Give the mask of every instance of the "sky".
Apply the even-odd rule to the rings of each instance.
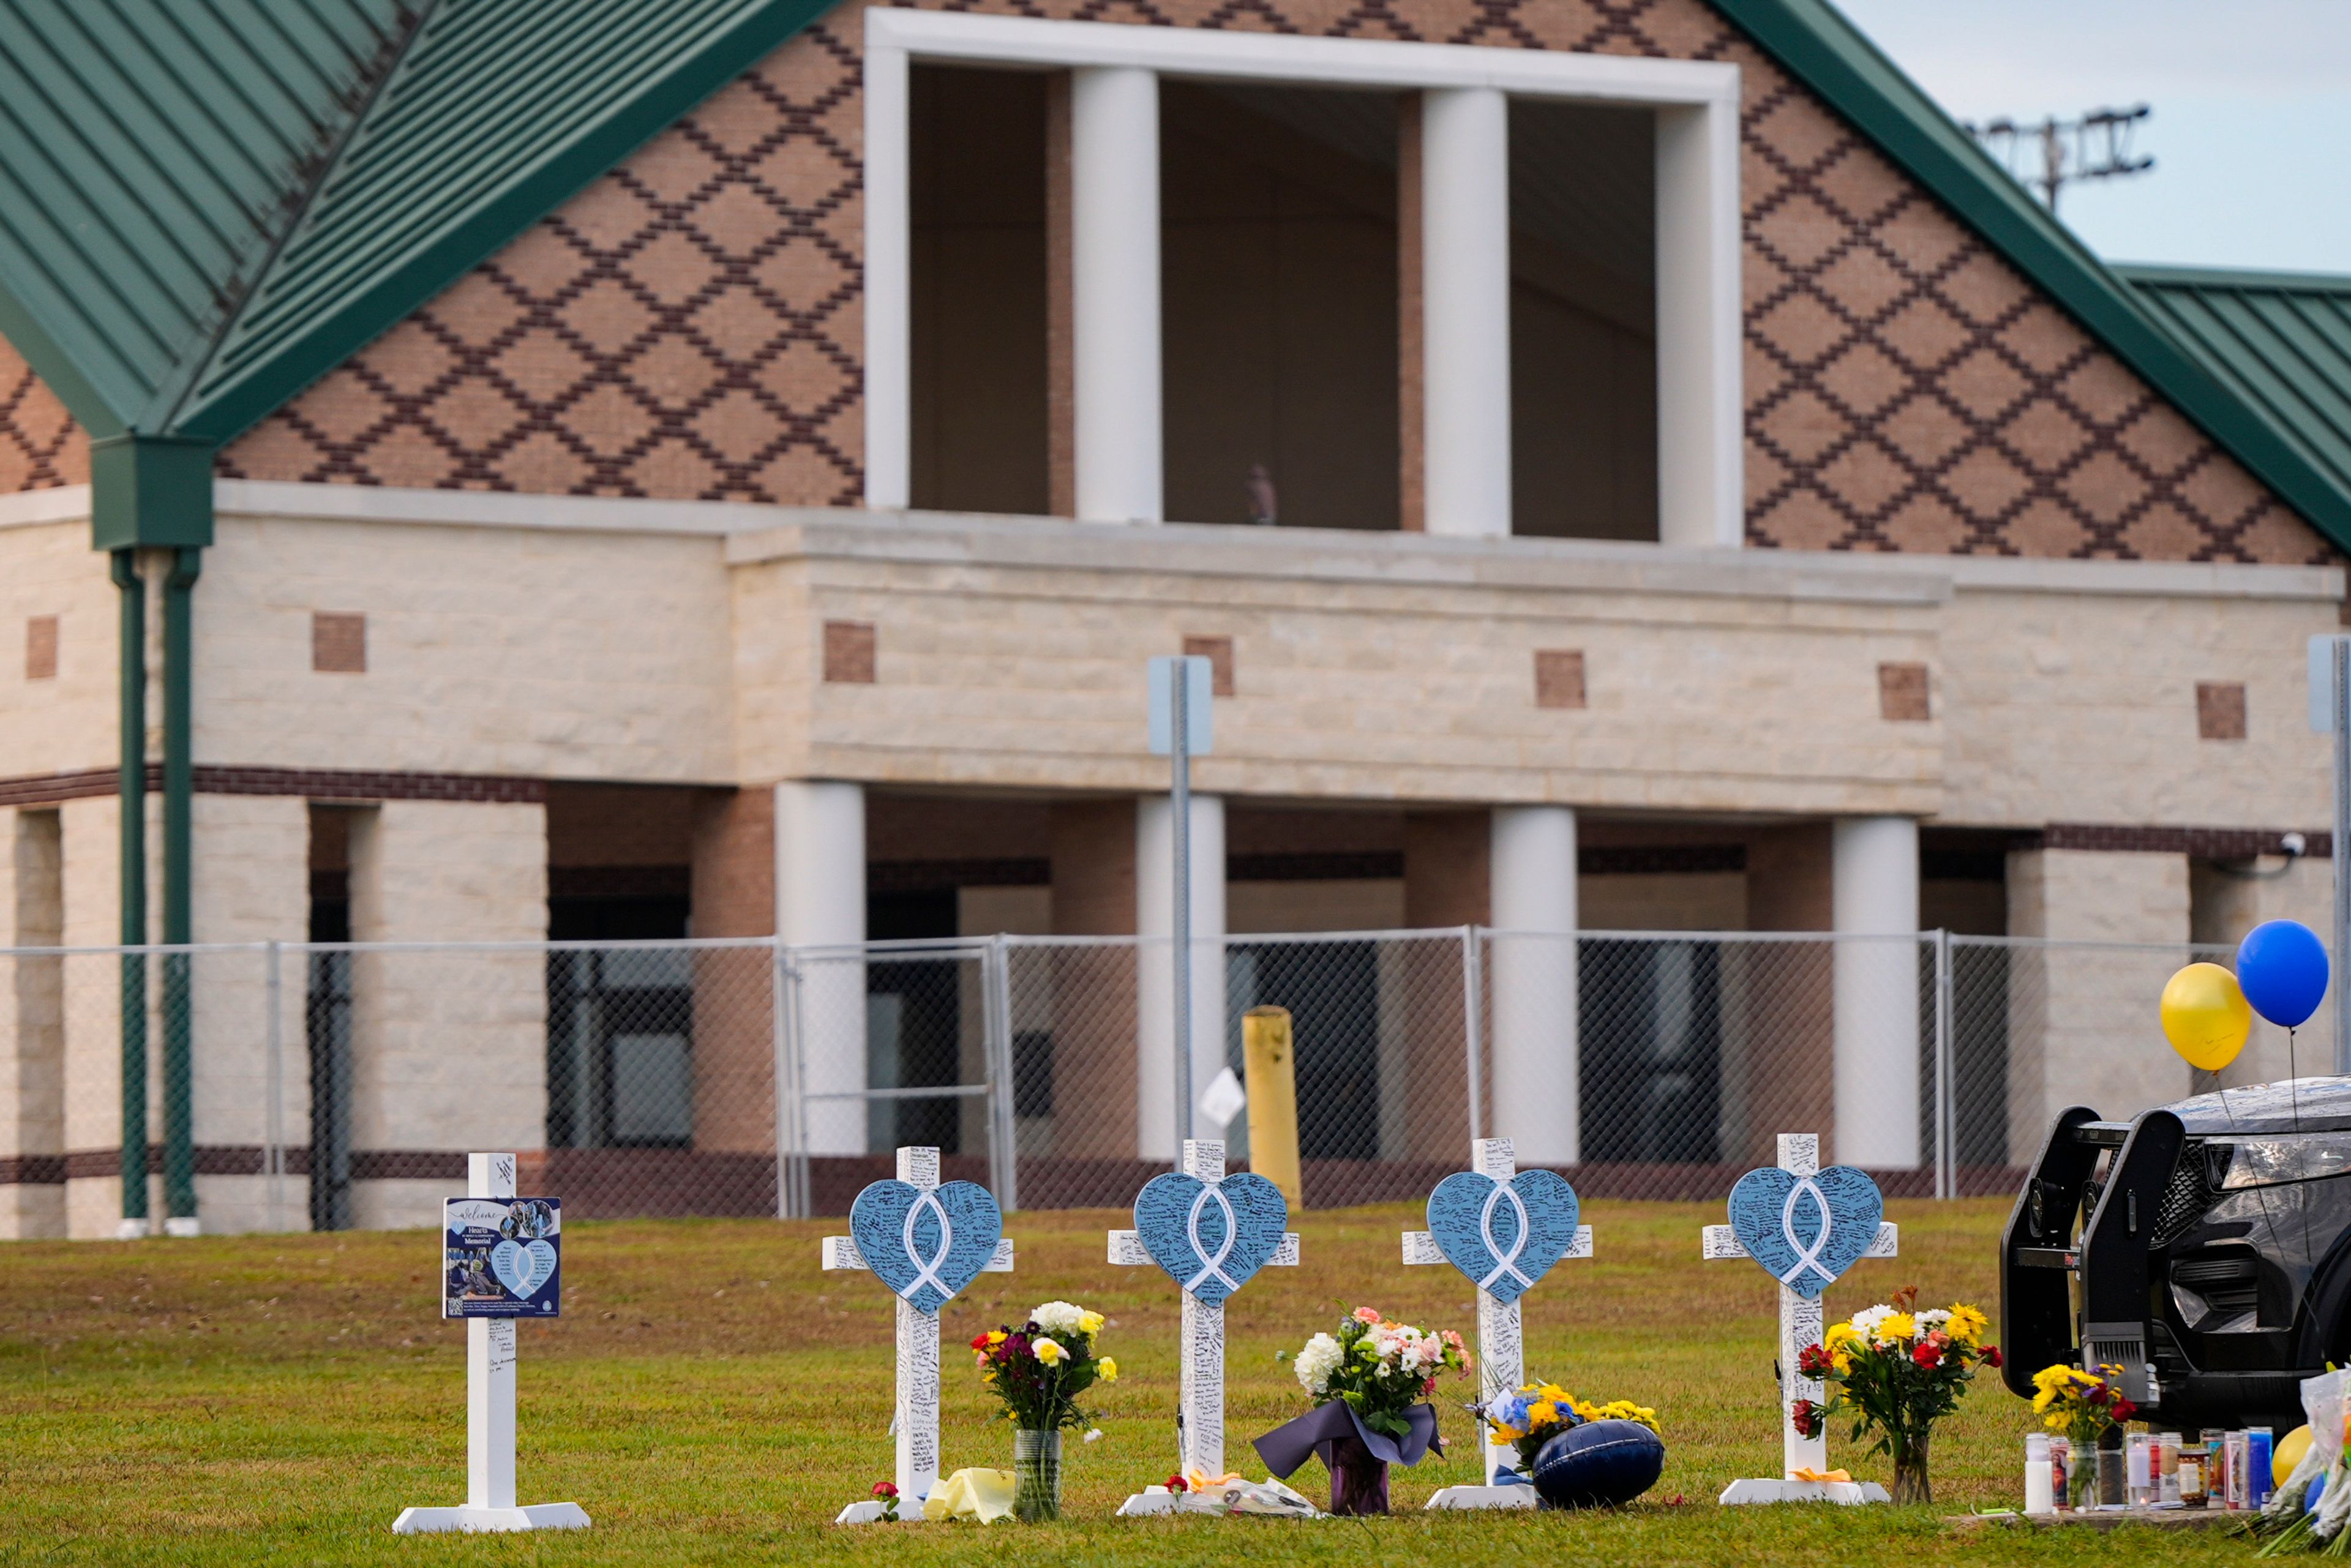
[[[2070,185],[2060,193],[2059,214],[2104,259],[2351,274],[2351,0],[1834,0],[1858,26],[1957,119],[1980,121],[2005,115],[2019,121],[2148,102],[2154,114],[2137,131],[2135,152],[2154,156],[2155,169],[2143,174]]]

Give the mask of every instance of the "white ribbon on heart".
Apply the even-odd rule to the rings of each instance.
[[[1491,1255],[1499,1260],[1496,1268],[1477,1284],[1480,1291],[1489,1291],[1505,1274],[1517,1281],[1522,1289],[1531,1288],[1534,1281],[1515,1266],[1529,1241],[1530,1218],[1521,1197],[1510,1184],[1496,1180],[1480,1211],[1480,1234]],[[1518,1222],[1517,1234],[1507,1253],[1496,1239],[1493,1224],[1497,1206],[1506,1198]]]
[[[955,1295],[936,1271],[948,1259],[953,1243],[953,1228],[946,1209],[938,1201],[933,1189],[922,1189],[908,1211],[903,1225],[903,1239],[908,1259],[914,1264],[917,1272],[902,1295],[910,1301],[926,1281],[946,1300]],[[937,1249],[926,1262],[915,1251],[915,1225],[926,1207],[936,1217],[939,1228]]]
[[[1804,1270],[1811,1267],[1833,1283],[1834,1277],[1820,1261],[1822,1254],[1833,1236],[1834,1218],[1824,1194],[1811,1176],[1798,1176],[1783,1204],[1782,1221],[1784,1239],[1799,1256],[1791,1269],[1778,1275],[1781,1283],[1792,1288]],[[1798,1197],[1809,1195],[1820,1211],[1821,1224],[1817,1238],[1808,1246],[1798,1239],[1792,1221]]]
[[[1237,1291],[1241,1286],[1220,1268],[1235,1246],[1238,1231],[1237,1218],[1230,1205],[1217,1186],[1203,1183],[1189,1209],[1186,1223],[1188,1239],[1196,1256],[1206,1260],[1206,1267],[1182,1287],[1186,1292],[1196,1291],[1199,1285],[1212,1277],[1221,1281],[1228,1291]],[[1202,1239],[1200,1222],[1207,1205],[1212,1198],[1221,1211],[1226,1224],[1223,1242],[1211,1257]]]

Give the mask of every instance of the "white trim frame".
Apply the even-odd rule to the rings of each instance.
[[[1486,87],[1514,96],[1650,108],[1657,111],[1656,174],[1659,523],[1664,544],[1738,548],[1743,540],[1739,69],[1732,64],[998,16],[875,7],[865,11],[866,407],[867,505],[874,509],[904,510],[911,500],[911,243],[908,68],[913,58],[1019,68],[1135,68],[1190,78],[1414,89]]]

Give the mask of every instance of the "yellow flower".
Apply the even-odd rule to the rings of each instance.
[[[1878,1327],[1876,1337],[1883,1341],[1907,1341],[1916,1337],[1917,1326],[1914,1317],[1907,1313],[1895,1313],[1884,1320]]]
[[[1850,1373],[1854,1360],[1853,1352],[1840,1348],[1832,1353],[1832,1364],[1834,1372],[1840,1376]]]
[[[1105,1320],[1102,1313],[1089,1311],[1081,1314],[1080,1322],[1080,1332],[1090,1339],[1096,1335],[1103,1325]]]
[[[1546,1383],[1540,1385],[1537,1391],[1541,1398],[1554,1404],[1570,1403],[1573,1398],[1567,1391],[1554,1384]]]
[[[1970,1345],[1976,1344],[1988,1323],[1987,1316],[1975,1307],[1959,1302],[1951,1307],[1947,1330],[1954,1341]]]
[[[1048,1366],[1059,1365],[1067,1356],[1068,1353],[1060,1343],[1049,1337],[1040,1336],[1032,1342],[1031,1348],[1040,1362]]]
[[[1009,1336],[1003,1331],[989,1331],[987,1336],[988,1343],[992,1345],[1004,1343]]]
[[[1107,1383],[1116,1382],[1118,1375],[1118,1367],[1114,1358],[1103,1357],[1098,1362],[1098,1374],[1101,1381]]]
[[[1824,1347],[1834,1353],[1841,1343],[1860,1344],[1863,1337],[1848,1320],[1838,1323],[1828,1330],[1824,1339]]]

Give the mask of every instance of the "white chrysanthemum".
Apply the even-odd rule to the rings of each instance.
[[[1330,1376],[1342,1365],[1343,1354],[1337,1341],[1328,1333],[1318,1333],[1301,1349],[1295,1359],[1296,1375],[1302,1387],[1310,1394],[1320,1396],[1327,1393]]]
[[[1928,1309],[1917,1312],[1915,1315],[1918,1336],[1922,1338],[1931,1332],[1947,1327],[1951,1315],[1948,1309]]]
[[[1877,1327],[1895,1313],[1891,1306],[1882,1304],[1871,1307],[1855,1314],[1851,1321],[1853,1328],[1865,1339],[1875,1338]]]
[[[1081,1321],[1086,1314],[1084,1309],[1068,1301],[1053,1301],[1036,1307],[1029,1318],[1049,1333],[1078,1338],[1081,1333]]]

